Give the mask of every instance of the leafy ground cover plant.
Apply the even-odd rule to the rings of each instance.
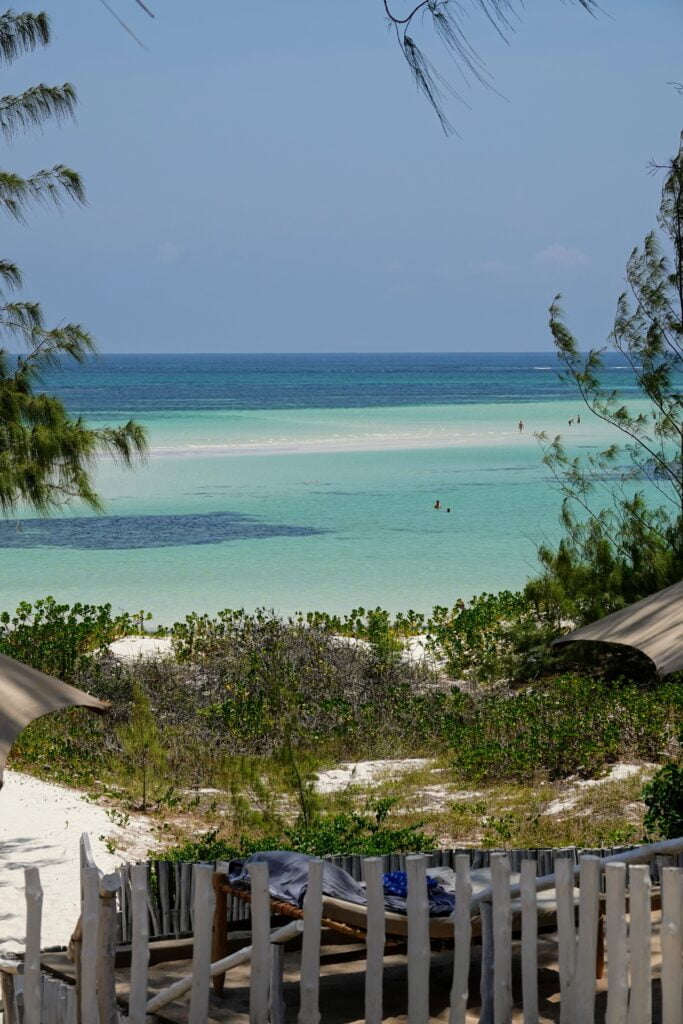
[[[627,683],[616,685],[586,676],[567,675],[513,694],[499,690],[476,695],[452,693],[444,727],[448,737],[454,766],[465,779],[501,779],[525,781],[537,777],[560,779],[577,773],[587,778],[599,773],[605,765],[625,756],[655,761],[675,738],[683,718],[683,695],[677,683],[663,684],[653,689],[646,689]]]
[[[380,806],[363,813],[342,813],[334,815],[322,815],[306,825],[301,824],[283,828],[280,832],[257,836],[244,836],[236,843],[220,836],[218,829],[212,829],[196,838],[187,840],[163,851],[163,860],[182,861],[230,859],[263,850],[288,850],[314,856],[330,854],[378,856],[395,852],[425,852],[435,849],[436,839],[422,831],[419,824],[395,826],[387,822],[388,807]]]
[[[660,768],[643,790],[643,799],[647,807],[644,824],[649,837],[667,839],[680,837],[683,833],[683,763],[671,761]]]
[[[5,611],[0,614],[0,652],[67,681],[72,681],[82,658],[103,647],[122,636],[142,631],[144,622],[151,617],[146,612],[113,614],[111,604],[97,606],[77,603],[72,606],[58,603],[53,597],[49,596],[34,603],[22,602],[13,614]]]
[[[272,613],[226,612],[215,618],[193,616],[173,629],[181,660],[171,658],[127,664],[91,652],[120,631],[129,631],[134,617],[113,617],[110,610],[48,603],[23,606],[0,637],[14,653],[51,670],[61,658],[67,680],[111,702],[111,712],[101,720],[78,710],[42,718],[25,731],[13,750],[13,765],[61,782],[119,792],[119,801],[130,810],[140,803],[140,755],[147,759],[146,731],[131,748],[131,730],[143,701],[163,758],[163,784],[152,786],[151,807],[168,822],[195,809],[191,827],[210,826],[220,812],[232,846],[240,835],[270,836],[301,849],[320,850],[327,844],[358,843],[360,850],[380,850],[387,825],[376,831],[371,814],[354,800],[320,800],[312,783],[319,767],[346,761],[388,757],[437,756],[458,786],[499,782],[526,784],[598,775],[619,758],[655,761],[672,754],[683,719],[683,696],[676,682],[646,686],[576,672],[518,688],[498,685],[465,689],[429,686],[430,676],[402,659],[379,659],[373,649],[341,642],[328,623],[279,618]],[[505,807],[479,813],[493,842],[535,831],[533,822],[509,818]],[[421,816],[402,813],[394,828],[412,828],[404,842],[414,846]],[[523,607],[507,597],[481,601],[486,614]],[[216,800],[198,800],[196,790],[215,786]],[[395,621],[383,616],[379,628],[394,629]],[[602,831],[616,835],[612,818]],[[391,844],[402,844],[401,834],[391,834]],[[35,621],[36,645],[29,643]],[[466,628],[473,639],[479,627]]]
[[[448,674],[455,679],[465,679],[475,682],[486,682],[498,680],[509,674],[508,660],[513,647],[512,627],[533,616],[533,606],[519,593],[503,591],[497,594],[484,593],[474,597],[468,602],[460,600],[451,608],[439,605],[434,608],[428,624],[430,638],[434,646],[446,657]]]

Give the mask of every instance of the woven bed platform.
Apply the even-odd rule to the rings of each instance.
[[[367,907],[363,905],[323,895],[323,903],[321,927],[351,940],[365,942],[367,935]],[[212,954],[212,961],[218,961],[227,954],[230,927],[227,901],[231,898],[250,904],[251,892],[247,886],[231,884],[225,874],[217,872],[214,877],[215,903]],[[387,949],[405,947],[409,927],[407,915],[388,910],[384,914]],[[538,893],[538,931],[553,932],[557,926],[557,905],[555,889]],[[450,915],[429,918],[429,934],[433,949],[441,949],[454,943],[454,923]],[[303,920],[304,911],[298,905],[271,898],[270,905],[272,916],[293,920]],[[486,868],[471,872],[472,894],[476,895],[491,886],[491,870]],[[511,905],[513,934],[521,934],[521,900],[513,899]],[[474,943],[481,942],[482,930],[481,914],[477,912],[471,916],[471,936]],[[224,974],[214,977],[214,990],[220,993],[224,982]],[[578,910],[579,888],[574,888],[574,902]],[[601,970],[602,950],[599,954],[598,972]],[[516,882],[520,876],[512,874],[511,883]]]

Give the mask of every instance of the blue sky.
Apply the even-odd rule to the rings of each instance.
[[[646,164],[672,155],[683,120],[683,98],[667,83],[683,80],[683,4],[676,0],[606,0],[597,19],[559,0],[528,0],[514,35],[504,44],[473,6],[467,28],[501,95],[463,82],[435,43],[428,52],[466,96],[467,104],[448,106],[460,137],[445,138],[426,102],[417,94],[383,16],[381,0],[239,2],[235,0],[150,0],[157,17],[151,22],[131,0],[108,0],[150,47],[142,51],[96,0],[46,1],[54,29],[54,44],[3,69],[3,93],[15,92],[37,81],[73,81],[80,96],[78,123],[15,142],[5,164],[24,173],[60,161],[78,168],[87,180],[88,208],[31,212],[28,228],[4,223],[4,255],[24,268],[27,296],[40,299],[52,320],[77,319],[94,332],[103,351],[415,351],[542,350],[550,347],[546,307],[561,290],[570,323],[583,347],[601,343],[609,330],[627,256],[655,221],[659,186]]]

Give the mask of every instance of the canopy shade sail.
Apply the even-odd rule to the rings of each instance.
[[[100,713],[106,712],[110,705],[76,688],[6,656],[0,654],[0,787],[7,758],[12,745],[22,730],[32,721],[50,712],[69,707],[85,707]]]
[[[576,630],[553,641],[554,646],[577,641],[603,642],[627,646],[641,651],[654,663],[658,676],[663,677],[683,669],[683,580],[604,618]]]

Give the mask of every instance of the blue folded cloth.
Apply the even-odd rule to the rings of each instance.
[[[434,878],[426,876],[426,884],[430,916],[446,916],[453,912],[455,905],[455,895],[446,891]],[[407,872],[396,871],[383,874],[383,885],[385,897],[407,899]]]
[[[384,892],[391,895],[407,898],[407,873],[402,871],[395,871],[383,874],[383,882]],[[428,891],[438,886],[437,880],[427,876],[426,882]]]

